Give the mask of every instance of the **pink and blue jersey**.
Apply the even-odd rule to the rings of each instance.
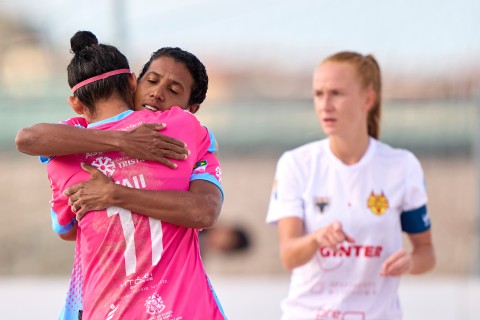
[[[83,319],[226,319],[204,270],[199,251],[198,230],[176,226],[117,207],[110,207],[105,210],[89,212],[78,224],[75,263],[70,286],[72,293],[70,305],[73,311],[83,307]],[[212,153],[214,146],[214,138],[206,128],[201,126],[195,116],[175,106],[171,110],[161,113],[154,113],[148,110],[135,112],[127,111],[113,118],[92,124],[88,127],[101,130],[129,130],[143,123],[161,122],[168,124],[162,133],[186,142],[191,153],[188,159],[177,162],[178,168],[173,170],[154,162],[134,159],[120,152],[111,152],[56,156],[46,165],[53,193],[52,204],[52,218],[55,231],[59,233],[68,232],[74,225],[75,214],[71,211],[63,191],[71,185],[89,179],[89,174],[81,169],[80,162],[89,163],[118,183],[129,187],[150,190],[188,190],[190,181],[198,179],[207,180],[217,185],[221,191],[219,163]]]

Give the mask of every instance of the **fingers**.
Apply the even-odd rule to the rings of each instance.
[[[63,194],[66,196],[70,196],[75,193],[82,187],[82,183],[79,183],[72,186],[71,186],[65,190],[64,190]]]
[[[96,175],[101,174],[103,175],[103,173],[99,170],[87,163],[82,162],[81,165],[82,169],[87,172],[89,172],[92,176],[92,177]]]
[[[345,241],[352,243],[356,241],[344,232],[342,225],[339,221],[334,221],[325,227],[318,230],[317,232],[316,239],[319,246],[326,246],[331,248],[331,249],[336,251],[337,245]]]
[[[339,221],[336,221],[332,222],[331,227],[333,231],[331,234],[336,243],[337,244],[345,241],[353,243],[355,240],[344,232],[342,225]]]
[[[158,135],[162,138],[160,140],[177,146],[181,148],[185,148],[188,146],[184,142],[168,136],[161,134]],[[152,123],[150,124],[145,124],[141,125],[144,126],[148,128],[153,130],[158,131],[162,130],[166,128],[166,124],[162,123],[163,124],[158,124]]]
[[[68,202],[73,213],[74,212],[76,215],[76,220],[79,221],[82,219],[87,212],[91,211],[87,204],[83,204],[78,198],[77,200],[73,199],[73,196],[70,196]]]
[[[80,208],[82,209],[78,210],[78,212],[76,212],[76,219],[77,221],[81,221],[81,220],[87,212],[84,208]]]
[[[188,149],[184,149],[176,147],[172,147],[176,150],[170,150],[166,149],[162,150],[163,156],[166,158],[174,159],[178,160],[182,160],[186,159],[190,155],[190,151]]]
[[[158,160],[159,163],[168,167],[172,169],[176,169],[178,165],[174,163],[166,158],[163,158]]]
[[[142,125],[144,126],[155,131],[158,131],[162,130],[166,128],[166,124],[164,123],[147,123]]]
[[[401,249],[394,253],[385,260],[382,267],[380,274],[383,276],[399,276],[407,273],[411,270],[412,262],[411,256],[405,249],[401,248]]]

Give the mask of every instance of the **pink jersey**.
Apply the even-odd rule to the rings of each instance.
[[[80,250],[81,271],[83,275],[83,319],[221,319],[225,318],[204,270],[200,256],[197,230],[173,225],[116,207],[110,207],[105,210],[89,212],[79,223],[77,245]],[[58,156],[52,159],[47,166],[53,192],[52,215],[56,215],[58,226],[68,228],[75,216],[68,205],[67,198],[61,193],[69,186],[89,178],[89,174],[80,168],[80,162],[86,162],[102,171],[116,182],[129,187],[153,190],[188,190],[190,181],[209,173],[205,169],[205,156],[212,147],[209,133],[193,115],[175,106],[171,110],[161,113],[154,113],[146,110],[137,112],[127,111],[115,117],[94,124],[94,129],[107,130],[129,130],[143,123],[162,122],[168,125],[162,133],[172,136],[187,143],[191,156],[186,160],[177,162],[178,168],[173,170],[153,162],[133,159],[120,152],[96,153],[81,155]],[[218,179],[220,174],[219,166],[215,174]],[[190,175],[195,166],[194,175]]]

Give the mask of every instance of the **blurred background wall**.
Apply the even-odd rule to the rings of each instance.
[[[37,2],[22,0],[2,0],[0,6],[0,277],[25,276],[69,275],[73,256],[73,244],[62,241],[51,231],[49,209],[50,191],[44,168],[37,159],[15,152],[14,139],[17,129],[40,122],[56,122],[74,115],[66,102],[70,93],[66,80],[66,67],[70,58],[69,39],[77,30],[92,30],[104,42],[116,45],[127,54],[134,70],[138,73],[153,51],[164,46],[179,46],[197,55],[205,64],[210,77],[209,93],[198,114],[201,121],[215,132],[220,144],[225,201],[219,224],[240,225],[248,231],[252,243],[248,250],[234,254],[207,253],[205,258],[208,273],[221,275],[268,274],[286,274],[279,262],[276,229],[264,223],[276,162],[283,151],[323,137],[313,110],[311,95],[311,76],[313,68],[326,56],[343,49],[375,54],[383,70],[384,102],[381,139],[395,146],[408,148],[417,154],[425,171],[438,265],[434,273],[439,275],[478,276],[478,162],[480,64],[477,58],[480,52],[479,20],[480,4],[473,0],[459,0],[451,3],[434,1],[315,1],[258,1],[224,2],[217,0],[171,2],[122,0],[69,2],[52,0]]]

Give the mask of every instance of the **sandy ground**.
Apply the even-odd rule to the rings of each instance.
[[[61,241],[51,230],[49,212],[50,191],[44,167],[33,157],[15,154],[0,154],[0,168],[1,184],[0,201],[1,205],[0,224],[0,275],[5,277],[22,275],[68,275],[71,269],[73,250],[72,243]],[[275,228],[264,224],[275,166],[278,155],[250,156],[224,156],[220,155],[223,169],[223,184],[226,198],[219,223],[239,223],[250,230],[253,244],[249,251],[240,254],[224,255],[209,254],[205,257],[207,273],[217,275],[286,275],[279,262],[277,236]],[[433,275],[469,275],[473,273],[478,250],[476,244],[478,240],[476,211],[478,188],[476,181],[476,173],[473,160],[468,158],[450,158],[420,157],[426,175],[429,197],[429,205],[433,226],[433,236],[438,258],[438,263]]]

